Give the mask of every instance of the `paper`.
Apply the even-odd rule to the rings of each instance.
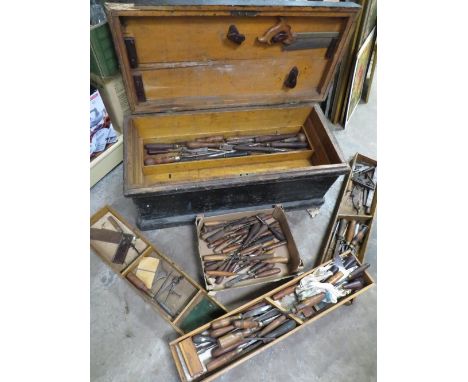
[[[136,276],[143,282],[148,289],[151,289],[157,268],[159,263],[159,259],[150,257],[145,257],[140,260],[136,273]]]

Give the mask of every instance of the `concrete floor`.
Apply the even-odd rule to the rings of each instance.
[[[268,350],[256,356],[218,379],[220,382],[241,381],[304,381],[339,382],[354,381],[365,382],[376,381],[376,309],[377,287],[363,294],[352,306],[344,306],[334,311]],[[177,334],[168,323],[155,312],[95,255],[91,253],[91,380],[98,382],[140,381],[161,381],[170,382],[179,380],[168,346],[169,341],[177,338]],[[314,264],[329,223],[342,181],[341,177],[326,195],[326,201],[314,219],[304,209],[286,213],[295,239],[307,270]],[[350,158],[357,152],[376,159],[376,84],[374,84],[369,103],[359,105],[346,130],[340,130],[330,124],[330,128],[334,133],[346,158]],[[196,251],[194,229],[191,225],[144,232],[146,237],[167,255],[173,259],[201,284],[200,267]],[[107,203],[123,215],[131,224],[135,224],[136,211],[131,200],[122,195],[122,165],[119,165],[91,189],[91,215]],[[270,283],[267,287],[244,289],[217,294],[218,299],[232,309],[274,287]],[[375,221],[366,257],[371,266],[370,273],[377,280],[377,221]]]

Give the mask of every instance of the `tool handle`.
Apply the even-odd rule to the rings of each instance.
[[[278,134],[276,135],[269,135],[256,137],[255,140],[256,143],[260,143],[271,142],[280,141],[284,139],[296,137],[296,134]]]
[[[180,161],[180,157],[178,156],[161,156],[163,157],[153,156],[155,157],[151,157],[145,158],[144,163],[146,165],[154,165],[159,164],[174,163]]]
[[[333,285],[341,279],[344,275],[340,270],[333,275],[329,277],[326,281],[326,282],[331,284]]]
[[[370,267],[370,263],[366,263],[356,269],[348,275],[347,280],[350,281],[357,278],[359,276],[366,270]]]
[[[221,145],[219,143],[213,142],[212,143],[208,142],[199,142],[193,141],[195,142],[188,142],[187,141],[186,146],[191,149],[204,148],[217,148]]]
[[[150,150],[163,150],[172,149],[180,147],[178,144],[172,144],[156,143],[152,143],[150,144],[145,144],[144,147],[145,149]]]
[[[222,271],[215,270],[211,271],[207,271],[204,273],[208,276],[213,277],[223,276],[224,277],[228,277],[237,275],[237,273],[228,271]]]
[[[284,315],[281,315],[281,316],[277,318],[274,320],[260,331],[258,335],[260,337],[262,337],[271,332],[282,324],[288,318]]]
[[[308,143],[304,142],[272,142],[270,145],[271,147],[282,148],[299,149],[308,147]]]
[[[247,330],[231,333],[218,338],[218,344],[220,348],[225,348],[231,345],[240,341],[244,338],[245,335],[249,335],[245,332],[250,331],[250,329],[247,329]]]
[[[346,232],[345,240],[347,243],[351,243],[352,239],[353,240],[355,228],[357,223],[356,220],[351,220],[348,225]]]
[[[293,312],[296,312],[301,310],[309,306],[313,306],[317,304],[322,301],[325,296],[325,292],[320,293],[308,298],[296,306],[293,310]]]
[[[194,140],[198,142],[209,143],[220,142],[224,142],[224,136],[220,135],[216,136],[214,136],[197,138]]]
[[[203,257],[203,261],[221,261],[226,260],[230,257],[227,255],[206,255],[204,256]]]
[[[281,269],[279,268],[274,268],[266,270],[265,270],[261,272],[256,274],[255,277],[256,278],[268,277],[269,276],[275,275],[281,272]]]
[[[225,348],[222,348],[218,347],[212,350],[211,355],[211,356],[215,358],[220,356],[226,353],[235,349],[241,345],[249,341],[250,340],[244,339],[241,340],[241,341]]]
[[[289,258],[287,257],[273,257],[262,261],[265,263],[280,263],[285,264],[289,262]]]
[[[211,327],[213,329],[217,329],[230,325],[232,321],[243,318],[241,314],[236,314],[238,315],[231,316],[221,319],[212,322]]]
[[[234,326],[239,329],[248,329],[257,328],[259,325],[260,324],[256,321],[252,319],[245,319],[243,320],[237,320],[233,322]]]
[[[150,291],[146,286],[143,281],[140,280],[134,273],[130,272],[126,275],[127,280],[131,282],[135,287],[144,292],[149,294],[151,292]]]
[[[295,290],[297,285],[292,285],[280,291],[272,296],[273,301],[274,300],[278,300],[289,294],[294,293]]]
[[[230,325],[216,329],[211,330],[209,333],[210,337],[217,338],[235,329],[235,326],[233,325]]]
[[[343,289],[352,290],[358,290],[363,288],[364,284],[363,280],[359,279],[347,283],[343,285]]]
[[[236,349],[226,353],[218,357],[213,359],[209,362],[207,363],[206,367],[208,372],[209,372],[218,368],[230,362],[239,352],[239,351],[236,347]]]
[[[355,246],[361,243],[365,236],[368,230],[368,226],[364,225],[363,225],[357,234],[352,240],[351,245],[354,246]]]

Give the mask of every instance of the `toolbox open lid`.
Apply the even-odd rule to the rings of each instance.
[[[356,14],[360,7],[352,2],[285,1],[206,1],[136,1],[132,4],[107,3],[106,8],[132,113],[144,113],[232,107],[274,105],[319,102],[324,100],[336,66],[342,55],[351,31]]]

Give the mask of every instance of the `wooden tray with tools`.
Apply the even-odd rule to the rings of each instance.
[[[344,251],[352,251],[358,258],[363,263],[376,211],[377,203],[377,161],[373,159],[357,153],[351,162],[352,170],[343,183],[332,220],[322,249],[322,254],[319,258],[317,265],[325,262],[333,257],[335,250],[341,253]]]
[[[345,256],[341,256],[301,275],[273,290],[230,312],[221,318],[208,323],[170,343],[171,350],[181,381],[188,382],[211,381],[298,331],[371,288],[374,282],[366,270],[368,266],[363,266],[353,254],[349,253]]]
[[[221,304],[208,295],[206,291],[175,263],[156,248],[135,228],[128,224],[124,218],[110,207],[106,206],[91,217],[90,245],[93,250],[109,267],[132,286],[140,296],[154,308],[162,317],[166,319],[177,332],[181,334],[192,330],[209,321],[226,313],[227,309]]]
[[[132,4],[106,3],[108,17],[132,114],[124,121],[124,194],[135,202],[138,212],[137,226],[142,230],[192,223],[197,214],[212,212],[219,214],[238,211],[243,208],[261,209],[280,203],[287,209],[322,205],[325,194],[339,176],[347,173],[349,169],[318,105],[325,99],[333,74],[348,41],[359,6],[351,2],[267,1],[246,0],[222,1],[173,0],[165,1],[136,1]],[[278,141],[265,141],[265,137],[286,135],[289,140],[297,136],[300,142]],[[232,143],[247,137],[254,139],[239,146]]]

